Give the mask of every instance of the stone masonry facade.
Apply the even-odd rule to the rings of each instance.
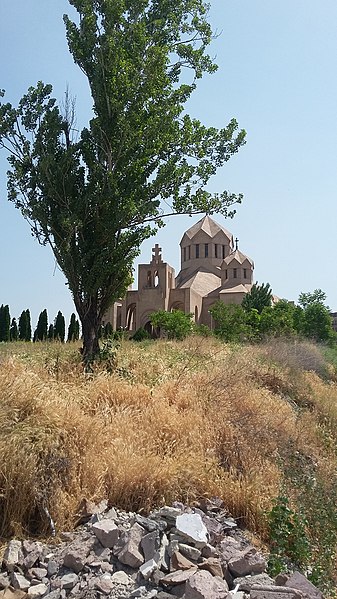
[[[171,311],[177,309],[187,313],[192,313],[196,323],[206,325],[212,328],[213,324],[209,309],[218,299],[227,304],[240,304],[252,287],[253,279],[254,262],[238,249],[238,240],[234,240],[233,235],[207,215],[185,232],[180,242],[181,254],[181,269],[176,277],[174,267],[163,261],[162,250],[157,243],[152,251],[152,260],[147,264],[140,264],[138,268],[138,289],[130,289],[122,301],[114,304],[106,315],[105,322],[111,321],[114,329],[123,329],[133,332],[142,327],[151,332],[150,316],[152,312],[159,310]]]

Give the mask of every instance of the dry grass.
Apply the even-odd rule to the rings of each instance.
[[[329,477],[337,464],[333,431],[337,420],[337,387],[310,373],[294,376],[293,368],[270,367],[266,360],[266,348],[237,348],[224,345],[213,339],[193,337],[183,342],[161,342],[140,344],[124,341],[118,353],[116,372],[112,375],[98,371],[91,379],[81,373],[77,348],[49,345],[9,344],[0,348],[0,536],[48,532],[48,523],[45,508],[49,510],[59,530],[74,524],[78,507],[84,497],[95,500],[107,497],[110,503],[125,509],[148,511],[151,507],[176,500],[192,501],[203,496],[220,495],[232,513],[260,535],[266,536],[265,512],[278,494],[283,475],[283,464],[289,454],[299,453],[313,460],[324,476]],[[322,432],[322,423],[330,422],[330,446]],[[302,406],[292,398],[301,396]]]

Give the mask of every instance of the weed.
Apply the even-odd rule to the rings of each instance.
[[[310,545],[306,533],[307,522],[303,514],[297,512],[290,508],[289,503],[289,499],[284,494],[280,494],[273,502],[273,507],[267,515],[271,548],[268,564],[268,571],[271,576],[275,576],[281,572],[289,569],[289,565],[293,565],[302,570],[307,568],[310,558]]]

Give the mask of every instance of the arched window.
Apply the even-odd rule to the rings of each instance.
[[[154,287],[159,287],[159,283],[160,283],[158,271],[155,271],[154,276]]]
[[[151,271],[148,271],[147,274],[147,287],[152,287],[152,275]]]
[[[136,328],[136,304],[130,304],[127,310],[126,317],[126,329],[130,331],[134,331]]]

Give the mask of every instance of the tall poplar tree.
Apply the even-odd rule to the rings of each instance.
[[[8,103],[0,103],[0,144],[9,152],[10,171],[8,177],[9,197],[30,223],[33,233],[41,243],[50,245],[60,267],[66,276],[82,326],[84,361],[90,361],[99,350],[99,333],[103,316],[112,303],[124,295],[130,282],[133,262],[143,241],[153,235],[164,222],[163,217],[175,214],[221,213],[225,216],[233,216],[233,204],[241,201],[241,196],[224,190],[212,194],[208,188],[209,180],[238,150],[245,140],[245,131],[240,131],[234,119],[221,129],[207,127],[187,114],[185,106],[204,73],[213,73],[217,68],[206,51],[213,35],[207,19],[207,4],[202,0],[68,0],[78,13],[76,23],[64,16],[68,45],[75,62],[87,78],[92,98],[93,118],[79,134],[73,134],[74,107],[69,97],[63,112],[51,96],[52,88],[40,82],[23,96],[17,108]]]

